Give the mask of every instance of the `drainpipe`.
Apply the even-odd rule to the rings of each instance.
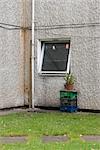
[[[34,0],[32,0],[32,56],[31,60],[32,66],[32,108],[34,108],[34,87],[35,89],[34,82],[34,57],[35,59],[34,54]]]

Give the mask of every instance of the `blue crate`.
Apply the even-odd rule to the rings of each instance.
[[[60,111],[67,112],[67,106],[60,106]]]
[[[67,112],[76,112],[78,109],[78,107],[76,106],[60,106],[60,111]]]

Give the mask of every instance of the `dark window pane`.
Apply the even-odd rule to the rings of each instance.
[[[68,43],[45,43],[44,54],[42,67],[42,71],[66,71],[67,67],[68,58],[69,50],[70,49],[66,49],[66,44]]]

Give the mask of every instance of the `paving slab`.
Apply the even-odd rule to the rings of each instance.
[[[13,143],[17,143],[18,142],[23,143],[27,141],[27,137],[25,136],[16,136],[10,137],[12,136],[9,136],[5,137],[0,137],[0,143],[5,144]]]
[[[98,135],[85,135],[80,137],[82,138],[80,139],[87,141],[93,141],[100,142],[100,136]]]
[[[58,136],[43,136],[42,138],[42,142],[46,143],[51,142],[64,142],[68,141],[68,136],[66,135],[60,136],[62,135]]]

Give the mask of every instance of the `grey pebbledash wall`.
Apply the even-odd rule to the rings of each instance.
[[[30,36],[28,39],[29,34],[31,35],[30,31],[26,31],[26,33],[25,34],[23,30],[7,30],[0,27],[0,109],[5,108],[20,106],[23,106],[28,103],[28,99],[29,75],[29,62],[26,60],[28,59],[30,62],[29,58],[30,48]],[[27,1],[19,0],[0,0],[0,23],[4,23],[9,24],[21,26],[30,26],[31,24],[31,0],[25,0]],[[8,26],[4,26],[10,28],[14,28],[16,27]],[[27,41],[24,41],[26,37],[27,37]],[[27,44],[27,46],[24,45]],[[27,54],[27,58],[26,57]]]
[[[43,76],[38,74],[37,71],[37,40],[42,39],[54,39],[52,38],[58,39],[58,38],[62,39],[66,39],[71,38],[71,71],[73,72],[77,79],[77,81],[75,85],[76,89],[79,91],[78,102],[78,106],[82,109],[91,109],[100,110],[100,25],[96,25],[95,23],[100,23],[100,1],[98,0],[57,0],[35,0],[35,56],[35,105],[40,106],[52,106],[54,107],[59,106],[59,92],[63,87],[64,82],[63,77],[57,76],[59,75],[53,76]],[[55,27],[52,25],[63,25],[61,26],[66,25],[63,28],[47,29],[43,26],[49,26],[50,28]],[[76,27],[71,25],[67,28],[67,24],[78,24],[80,27],[83,23],[83,27],[74,28]],[[95,25],[87,26],[88,22],[89,24],[94,23]]]
[[[35,91],[35,95],[33,95],[35,98],[35,106],[59,106],[59,90],[63,88],[64,81],[62,77],[58,76],[40,76],[37,72],[37,39],[66,39],[71,38],[71,71],[76,75],[77,81],[75,87],[79,90],[78,103],[79,107],[85,109],[96,109],[100,110],[100,27],[98,24],[96,25],[78,28],[72,27],[66,28],[66,27],[54,29],[47,29],[43,27],[48,25],[50,28],[54,25],[65,25],[69,24],[100,23],[100,4],[99,0],[58,0],[35,0],[35,57]],[[22,106],[28,104],[30,89],[30,55],[31,47],[30,43],[31,37],[31,31],[24,32],[21,30],[7,30],[0,28],[0,109],[5,108],[18,106]],[[11,24],[19,25],[24,27],[31,26],[31,0],[0,0],[0,22]],[[40,29],[42,25],[44,30],[40,30]]]

